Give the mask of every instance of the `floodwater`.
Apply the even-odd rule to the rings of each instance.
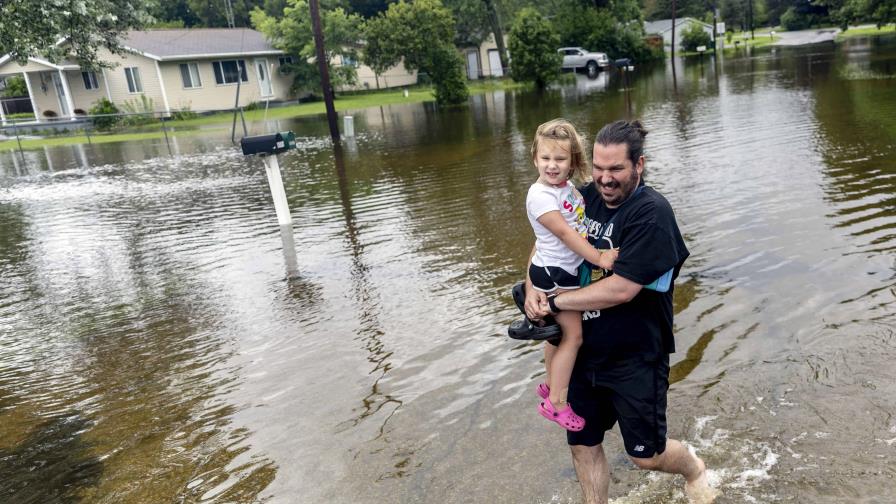
[[[562,432],[537,416],[534,389],[542,374],[539,346],[506,339],[505,328],[517,315],[508,288],[522,277],[532,238],[522,203],[535,174],[526,150],[538,123],[565,115],[592,138],[603,122],[637,116],[648,126],[647,179],[670,199],[692,253],[675,288],[677,343],[670,396],[670,436],[684,440],[706,460],[726,502],[886,503],[896,500],[896,170],[896,38],[756,53],[636,69],[627,84],[617,74],[586,78],[547,93],[503,92],[474,96],[467,107],[439,111],[429,103],[392,106],[355,112],[356,137],[334,153],[322,117],[265,125],[297,132],[300,148],[280,157],[293,225],[281,236],[260,159],[245,159],[229,144],[229,133],[176,137],[171,147],[160,141],[54,148],[24,154],[0,153],[0,501],[14,503],[268,502],[273,503],[578,503],[578,489]],[[611,496],[616,503],[684,503],[680,478],[643,474],[627,462],[616,430],[605,442],[612,469]]]

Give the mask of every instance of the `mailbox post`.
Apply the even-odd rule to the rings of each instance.
[[[289,131],[272,134],[241,138],[241,146],[244,155],[260,155],[265,165],[266,173],[274,204],[275,209],[280,227],[289,226],[292,222],[280,171],[277,154],[296,148],[294,132]]]

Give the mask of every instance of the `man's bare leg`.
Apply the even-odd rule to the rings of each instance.
[[[570,446],[576,473],[582,489],[584,504],[608,504],[609,467],[601,444],[592,447],[577,445]]]
[[[683,444],[678,441],[669,439],[666,443],[666,448],[664,452],[651,458],[638,458],[632,457],[632,461],[641,469],[654,470],[669,473],[682,475],[686,478],[685,491],[691,501],[697,504],[711,504],[719,494],[718,490],[711,488],[708,483],[705,464],[700,458],[690,452]]]

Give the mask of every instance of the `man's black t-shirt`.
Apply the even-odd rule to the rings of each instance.
[[[676,222],[672,208],[666,199],[654,189],[643,185],[619,207],[611,210],[605,206],[594,184],[579,187],[585,201],[585,223],[589,242],[598,249],[617,247],[621,250],[611,273],[595,268],[592,272],[592,282],[605,276],[615,274],[641,285],[648,285],[672,268],[675,279],[689,254]],[[639,354],[650,360],[675,351],[673,331],[673,285],[666,293],[644,288],[629,302],[602,310],[583,312],[583,344],[579,351],[579,363],[594,364],[633,356]]]

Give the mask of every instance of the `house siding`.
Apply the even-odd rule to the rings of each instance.
[[[408,71],[405,67],[402,60],[399,63],[388,69],[382,74],[377,77],[373,69],[368,66],[362,64],[357,66],[356,71],[358,80],[358,84],[353,86],[341,86],[336,90],[343,91],[347,91],[371,89],[380,89],[413,85],[417,83],[417,71]],[[334,66],[340,66],[342,62],[338,54],[334,60]]]
[[[140,55],[130,53],[119,56],[104,50],[99,53],[101,61],[113,64],[113,68],[108,68],[103,72],[108,80],[110,100],[120,108],[127,102],[139,104],[141,94],[152,100],[152,110],[158,112],[165,112],[165,105],[160,83],[157,74],[154,60]],[[129,67],[138,67],[143,87],[143,93],[129,93],[125,71]],[[105,95],[105,86],[102,93]]]
[[[198,112],[229,109],[233,107],[236,94],[237,84],[216,84],[212,62],[221,60],[222,58],[211,58],[160,63],[160,71],[165,84],[171,110],[187,109]],[[223,58],[226,59],[243,59],[246,63],[248,82],[241,83],[239,105],[245,106],[251,103],[267,100],[284,100],[288,98],[289,79],[284,79],[279,75],[276,57],[259,57],[265,60],[271,77],[273,96],[262,97],[254,57],[236,58]],[[182,63],[196,63],[200,74],[201,88],[184,88],[180,70]]]
[[[80,71],[70,71],[64,72],[67,79],[75,109],[81,109],[88,113],[97,101],[107,97],[106,84],[103,78],[103,72],[100,70],[95,71],[98,88],[89,90],[85,89],[84,82]]]

